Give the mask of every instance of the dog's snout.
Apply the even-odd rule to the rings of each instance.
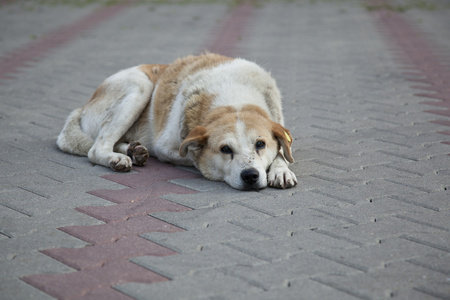
[[[250,168],[250,169],[243,170],[241,173],[241,177],[243,181],[247,184],[251,185],[258,181],[259,176],[259,172],[254,168]]]

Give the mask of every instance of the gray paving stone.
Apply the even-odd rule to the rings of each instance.
[[[335,215],[349,218],[360,224],[373,222],[379,218],[396,217],[403,215],[421,214],[421,216],[427,213],[432,213],[433,211],[425,207],[402,201],[395,201],[395,199],[388,197],[374,198],[370,201],[359,203],[352,205],[347,204],[332,206],[330,205],[318,208],[325,210],[329,213]]]
[[[344,226],[355,223],[353,220],[343,217],[327,213],[326,211],[312,208],[313,209],[305,209],[294,213],[290,215],[286,215],[273,218],[262,219],[234,220],[232,223],[243,228],[267,235],[271,237],[282,236],[290,236],[300,230],[305,230],[317,228],[323,226],[323,227],[334,226]]]
[[[131,261],[159,274],[171,279],[194,275],[198,272],[202,272],[205,270],[212,270],[229,266],[233,266],[237,265],[247,267],[263,264],[264,261],[238,251],[224,245],[216,244],[217,245],[206,246],[195,252],[192,252],[179,255],[173,255],[164,257],[148,256],[133,258]],[[220,258],[216,257],[218,252],[220,253]]]
[[[384,239],[394,237],[399,237],[404,235],[419,236],[436,235],[437,237],[446,236],[448,232],[425,225],[416,223],[412,226],[411,222],[399,218],[381,217],[370,223],[364,223],[352,226],[334,227],[327,227],[319,228],[319,232],[327,235],[352,241],[362,245],[367,244],[377,244]]]
[[[122,284],[115,287],[115,288],[136,299],[207,299],[222,298],[237,299],[240,297],[250,297],[260,290],[243,281],[221,273],[208,270],[193,276],[186,276],[174,281],[168,281],[150,285],[135,283]]]
[[[29,285],[17,278],[10,278],[6,279],[2,279],[0,283],[0,289],[2,292],[2,300],[12,300],[22,299],[45,300],[55,299],[54,298],[40,291]]]
[[[314,5],[298,2],[266,2],[253,12],[244,34],[239,38],[236,54],[257,62],[273,73],[284,96],[285,123],[293,135],[295,164],[291,166],[299,178],[299,186],[288,190],[265,189],[258,192],[239,192],[224,184],[201,179],[172,181],[200,192],[188,195],[167,195],[163,197],[197,210],[178,213],[158,213],[153,215],[189,230],[176,233],[147,233],[144,237],[181,253],[165,258],[139,257],[132,261],[171,277],[171,281],[151,285],[132,283],[116,286],[119,290],[137,299],[334,299],[423,299],[448,298],[449,200],[450,152],[444,136],[436,133],[447,128],[430,122],[439,117],[422,112],[429,108],[420,103],[429,99],[413,95],[418,93],[394,57],[386,38],[377,28],[373,17],[353,1],[317,1]],[[1,287],[2,299],[49,299],[46,295],[19,280],[23,276],[38,273],[64,273],[72,270],[38,251],[55,247],[83,247],[85,243],[57,230],[61,226],[95,224],[99,222],[72,209],[78,206],[110,204],[85,192],[91,190],[125,188],[99,177],[111,173],[109,169],[90,165],[87,159],[64,154],[56,149],[54,141],[70,110],[83,105],[104,78],[123,68],[142,63],[169,63],[176,57],[200,52],[230,8],[222,4],[195,4],[173,5],[149,3],[134,6],[36,61],[0,83],[0,233],[1,271]],[[96,6],[80,8],[39,6],[33,11],[23,10],[15,3],[7,9],[0,9],[0,39],[0,54],[5,53],[91,12]],[[448,47],[448,10],[411,10],[404,14],[431,39],[437,39],[444,52]]]
[[[21,3],[17,2],[6,7],[0,10],[1,20],[0,26],[8,30],[3,30],[1,37],[2,44],[0,48],[0,54],[2,55],[24,45],[29,42],[45,35],[50,30],[74,21],[90,12],[92,7],[77,8],[66,6],[44,6],[33,3]],[[27,22],[17,22],[18,19],[23,20]],[[49,22],[49,16],[51,16],[51,22]]]
[[[61,274],[75,271],[73,269],[37,251],[30,252],[22,254],[13,254],[7,253],[7,260],[2,263],[6,269],[4,270],[11,270],[3,273],[1,275],[2,282],[4,280],[9,280],[13,278],[19,279],[24,276],[42,273],[57,274]]]
[[[411,186],[406,186],[400,183],[394,181],[382,180],[377,179],[366,183],[368,184],[352,187],[344,187],[340,188],[328,187],[323,187],[317,188],[313,191],[322,194],[328,195],[331,197],[341,198],[354,203],[365,203],[371,200],[382,197],[402,195],[404,197],[413,194],[427,193],[428,190],[424,190],[420,188],[411,189]]]
[[[177,252],[183,253],[187,253],[200,250],[207,246],[235,241],[254,241],[268,239],[268,235],[255,231],[250,230],[227,222],[227,223],[212,224],[206,223],[197,223],[201,226],[197,228],[192,228],[185,232],[174,233],[169,235],[156,232],[143,234],[141,236],[163,246],[171,249]]]
[[[354,269],[325,259],[311,253],[305,252],[301,252],[281,262],[275,263],[270,263],[254,266],[241,266],[225,267],[220,270],[228,275],[233,276],[266,290],[268,290],[285,286],[289,281],[301,278],[307,278],[316,274],[349,274],[359,272]]]
[[[152,216],[187,230],[192,229],[199,229],[199,224],[203,224],[202,227],[224,223],[233,220],[262,219],[270,218],[271,216],[253,209],[235,203],[225,204],[225,205],[216,207],[192,210],[183,212],[184,213],[173,214],[169,212],[164,212],[152,213],[151,216]]]
[[[398,261],[403,261],[408,259],[425,255],[443,255],[444,252],[436,249],[432,249],[424,245],[412,242],[404,239],[394,238],[382,239],[377,245],[370,245],[361,248],[343,249],[327,249],[315,251],[314,253],[319,256],[345,265],[352,266],[364,272],[375,271],[372,269],[378,269],[383,268],[388,264]]]
[[[447,253],[443,255],[441,254],[428,254],[425,256],[413,258],[406,260],[410,263],[438,272],[443,274],[448,275],[450,274],[450,260],[448,259],[450,255]]]
[[[259,193],[249,191],[244,194],[241,192],[231,188],[223,186],[225,187],[222,189],[217,189],[195,194],[177,195],[179,194],[169,194],[161,196],[163,198],[186,206],[195,209],[211,208],[215,207],[219,207],[228,203],[240,200],[243,198],[254,198],[265,197]],[[191,183],[188,187],[195,190],[195,185],[194,187]]]
[[[382,299],[396,297],[403,299],[407,299],[407,297],[412,297],[412,299],[426,299],[426,295],[416,292],[413,286],[427,285],[432,282],[443,280],[443,275],[426,269],[419,269],[415,266],[407,262],[396,262],[387,265],[382,269],[375,273],[370,272],[368,273],[344,275],[335,275],[319,276],[314,279],[319,282],[348,293],[362,299]],[[404,274],[409,274],[407,282],[401,280],[397,280],[398,276],[404,276]],[[351,288],[356,285],[358,288]]]
[[[344,249],[355,248],[356,246],[343,239],[339,239],[318,233],[316,230],[298,230],[291,235],[283,236],[278,236],[274,238],[253,241],[243,240],[230,241],[225,244],[241,252],[251,255],[271,263],[282,261],[302,252],[307,251],[311,252],[326,249],[329,251]]]

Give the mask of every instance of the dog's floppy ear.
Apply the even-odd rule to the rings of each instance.
[[[288,129],[284,128],[281,124],[274,122],[272,122],[272,131],[275,138],[277,139],[283,150],[283,154],[287,161],[288,161],[293,164],[294,160],[291,151],[291,147],[293,139]]]
[[[188,154],[189,150],[197,150],[206,145],[208,137],[207,131],[206,127],[198,126],[193,129],[192,129],[184,140],[181,144],[179,149],[179,153],[181,157],[185,157]]]

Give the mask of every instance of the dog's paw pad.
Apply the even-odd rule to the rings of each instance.
[[[149,157],[149,153],[146,147],[142,145],[138,142],[134,142],[129,145],[129,146],[127,150],[127,155],[132,159],[132,163],[135,165],[139,166],[143,166],[146,164],[147,160]]]
[[[270,187],[286,189],[284,188],[291,188],[297,185],[298,181],[295,175],[292,171],[287,168],[276,168],[272,170],[271,169],[268,175],[268,184]]]
[[[110,167],[115,171],[120,172],[129,172],[132,168],[132,163],[131,158],[130,158],[126,156],[122,156],[120,157],[116,157],[111,159],[109,162]]]

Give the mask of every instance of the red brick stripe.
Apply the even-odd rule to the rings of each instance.
[[[116,5],[103,7],[91,13],[85,17],[77,21],[50,32],[42,38],[29,43],[15,50],[4,56],[0,57],[0,80],[3,79],[10,78],[10,75],[20,72],[20,68],[29,67],[30,63],[38,60],[42,58],[54,49],[62,46],[72,41],[82,33],[117,15],[128,7],[129,1]]]
[[[73,268],[78,271],[66,274],[47,274],[31,275],[21,279],[56,298],[65,299],[129,299],[127,297],[111,287],[126,282],[135,282],[150,283],[168,280],[166,278],[129,262],[130,258],[144,255],[163,256],[176,254],[175,252],[140,237],[140,234],[150,232],[178,232],[182,229],[147,215],[157,211],[186,211],[190,208],[159,198],[160,195],[177,193],[181,194],[196,193],[191,190],[168,182],[169,179],[180,178],[197,178],[202,176],[197,174],[179,169],[171,165],[162,163],[152,158],[144,168],[135,168],[139,173],[106,175],[102,177],[131,187],[120,190],[101,190],[89,192],[118,205],[96,207],[92,206],[76,208],[77,210],[106,222],[105,224],[90,226],[67,226],[58,229],[93,245],[82,248],[64,248],[48,249],[41,252]]]
[[[217,53],[228,56],[234,56],[236,51],[235,47],[239,40],[243,38],[243,33],[247,25],[254,10],[253,5],[247,3],[236,7],[233,12],[221,25],[218,29],[213,31],[210,38],[205,45],[203,50],[205,49],[211,52]]]
[[[373,13],[377,21],[378,27],[385,35],[390,44],[396,49],[396,58],[402,63],[406,80],[416,83],[410,87],[423,91],[421,93],[417,93],[416,96],[432,99],[432,101],[424,101],[423,104],[432,105],[441,109],[425,110],[426,112],[435,114],[446,118],[450,117],[450,71],[443,58],[438,55],[438,47],[431,38],[427,37],[413,26],[411,24],[406,17],[399,13],[384,10],[380,10]],[[441,119],[433,122],[433,123],[446,126],[450,126],[450,119]],[[450,131],[441,131],[438,133],[449,135]],[[450,142],[442,142],[446,144],[450,144]],[[380,2],[373,1],[375,4]]]

